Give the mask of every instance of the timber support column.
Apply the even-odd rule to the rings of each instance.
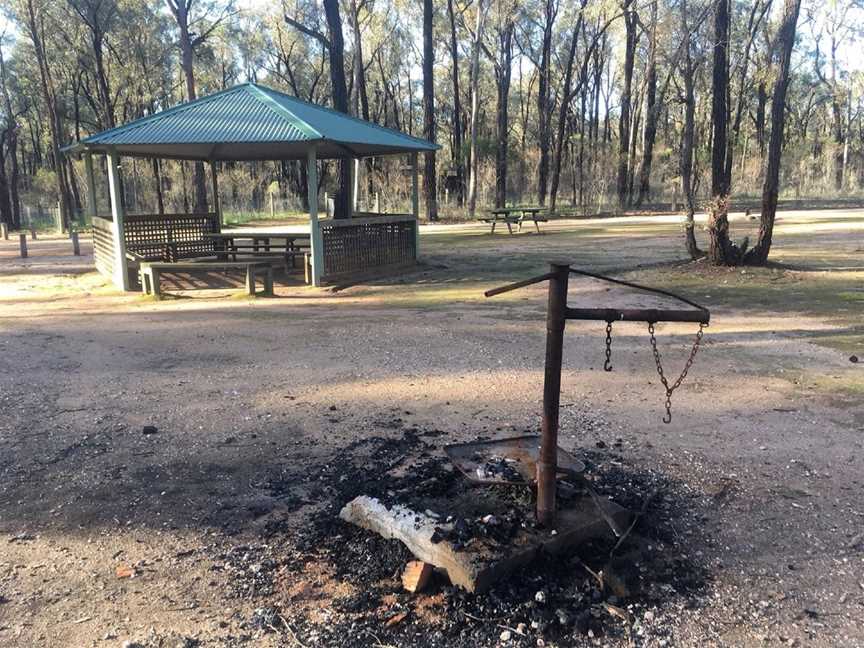
[[[412,184],[412,214],[414,218],[414,233],[415,261],[419,261],[419,253],[420,249],[419,242],[420,235],[419,230],[419,192],[418,169],[418,157],[417,153],[412,153],[410,157]]]
[[[537,503],[536,516],[539,523],[547,527],[553,527],[556,520],[557,458],[561,375],[564,333],[566,321],[567,295],[570,268],[568,264],[552,263],[550,269],[547,316],[547,334],[541,442],[540,454],[537,464]]]
[[[312,286],[321,286],[321,277],[323,273],[323,241],[318,218],[318,185],[317,162],[317,150],[313,147],[307,152],[307,192],[310,221],[310,241]]]
[[[112,229],[113,251],[114,256],[113,277],[115,286],[119,289],[125,291],[129,291],[128,268],[126,254],[124,221],[125,215],[120,185],[118,155],[112,150],[107,154],[109,187],[111,208],[113,220]]]

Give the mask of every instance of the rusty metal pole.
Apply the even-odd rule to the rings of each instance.
[[[537,494],[536,515],[538,523],[549,527],[554,526],[556,515],[557,461],[557,448],[562,360],[569,273],[570,268],[569,264],[551,263],[549,285],[547,317],[547,333],[541,445],[537,467]]]

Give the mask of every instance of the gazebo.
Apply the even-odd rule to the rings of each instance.
[[[93,224],[95,263],[100,272],[111,276],[118,289],[130,290],[127,245],[148,236],[152,241],[185,240],[192,251],[205,233],[218,233],[223,225],[218,186],[218,162],[230,161],[303,160],[307,163],[311,283],[318,287],[324,282],[416,263],[418,252],[418,153],[439,149],[435,144],[311,103],[258,84],[245,83],[93,135],[63,149],[64,153],[84,156],[88,195],[88,207]],[[354,199],[350,200],[351,218],[319,219],[317,160],[354,159],[355,174],[360,158],[399,154],[410,155],[412,182],[412,210],[410,214],[353,213]],[[207,214],[126,214],[120,193],[119,158],[124,156],[209,162],[213,187],[214,209]],[[111,211],[110,219],[97,214],[93,154],[106,155]]]

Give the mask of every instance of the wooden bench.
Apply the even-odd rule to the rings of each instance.
[[[255,285],[256,279],[259,275],[263,275],[264,290],[262,294],[269,296],[273,296],[273,268],[270,263],[257,261],[249,262],[186,262],[176,263],[154,262],[145,262],[141,264],[139,272],[142,290],[146,294],[152,294],[153,298],[157,300],[161,299],[161,292],[160,281],[162,273],[184,272],[192,274],[202,271],[215,271],[244,270],[246,277],[246,290],[251,297],[256,295]]]

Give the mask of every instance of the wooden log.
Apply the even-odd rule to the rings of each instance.
[[[428,584],[431,578],[433,571],[433,565],[422,561],[411,561],[408,562],[402,575],[402,580],[403,586],[408,592],[415,593],[423,590]]]
[[[28,252],[27,248],[26,235],[25,233],[19,233],[20,256],[22,259],[28,257]]]
[[[629,512],[610,501],[602,502],[605,511],[601,513],[590,497],[586,496],[574,500],[568,509],[559,511],[556,532],[551,534],[548,530],[526,528],[519,532],[507,545],[491,545],[481,542],[456,549],[447,539],[431,541],[437,527],[450,528],[449,524],[398,504],[387,507],[375,498],[360,496],[345,505],[339,515],[343,520],[374,532],[387,539],[398,539],[421,561],[443,570],[452,583],[471,592],[483,592],[495,582],[518,568],[527,564],[541,553],[555,554],[572,550],[590,539],[611,536],[610,526],[606,518],[612,518],[618,528],[626,528],[632,517]]]

